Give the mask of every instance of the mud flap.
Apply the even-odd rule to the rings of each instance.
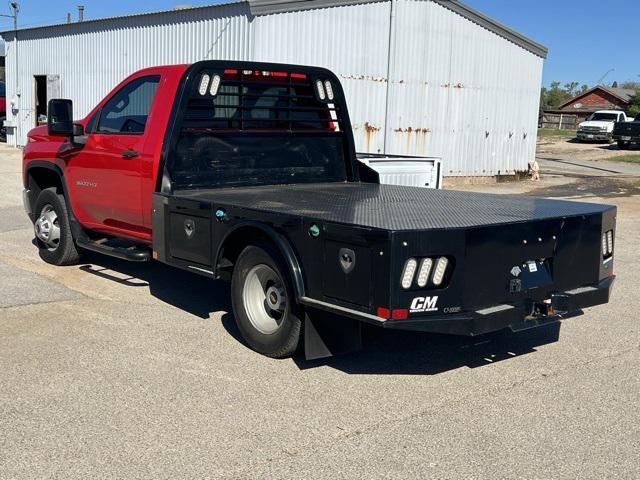
[[[362,349],[362,345],[361,322],[347,318],[340,317],[325,313],[314,312],[312,315],[305,313],[304,335],[305,357],[308,360],[312,360],[330,357],[336,355],[344,354]]]

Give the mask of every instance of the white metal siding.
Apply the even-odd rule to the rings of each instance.
[[[254,45],[253,57],[257,60],[316,65],[328,68],[340,78],[346,94],[357,150],[369,153],[383,153],[383,136],[388,50],[388,35],[390,2],[381,2],[268,15],[256,18],[253,25]]]
[[[19,32],[19,62],[21,143],[25,143],[26,133],[33,125],[33,74],[60,74],[61,95],[72,99],[78,117],[83,116],[114,86],[127,75],[145,66],[191,62],[203,59],[245,59],[319,65],[333,70],[341,79],[347,95],[357,149],[364,152],[442,157],[445,175],[497,175],[525,169],[534,156],[543,59],[434,2],[422,0],[394,0],[392,21],[391,1],[281,13],[253,17],[245,3],[124,18]],[[7,99],[14,98],[14,48],[10,33],[7,37]],[[10,135],[9,142],[15,145],[16,139]],[[393,52],[389,56],[390,38]]]
[[[34,75],[60,74],[60,96],[73,99],[76,118],[82,118],[110,91],[128,75],[142,68],[156,65],[190,63],[204,59],[248,59],[250,47],[248,9],[245,4],[232,4],[212,9],[184,10],[134,17],[123,17],[100,23],[91,22],[18,32],[19,66],[19,115],[21,126],[21,137],[18,144],[25,145],[27,132],[35,126],[34,109]],[[14,42],[7,36],[7,99],[14,98]],[[17,140],[10,134],[8,142],[14,146]],[[8,120],[13,119],[8,108]]]
[[[390,106],[387,129],[388,133],[387,153],[442,157],[445,176],[475,176],[505,174],[527,169],[527,163],[534,158],[543,59],[535,55],[436,3],[416,0],[404,0],[396,3],[395,54],[392,59]]]

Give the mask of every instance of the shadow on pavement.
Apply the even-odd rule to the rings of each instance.
[[[316,361],[307,361],[301,356],[292,359],[301,370],[326,366],[351,374],[393,374],[432,375],[463,367],[475,368],[534,352],[537,347],[557,341],[559,337],[560,323],[516,333],[507,330],[473,338],[388,330],[364,325],[363,331],[364,350],[345,355]],[[231,312],[229,288],[226,283],[213,280],[155,262],[145,263],[132,263],[88,252],[80,269],[86,272],[133,288],[148,287],[151,295],[166,303],[198,317],[208,319],[212,312],[222,311]],[[221,320],[223,327],[234,339],[244,344],[231,313],[225,313]]]
[[[314,368],[325,365],[350,374],[392,374],[415,375],[433,375],[463,367],[475,368],[535,352],[537,347],[558,341],[561,323],[555,323],[548,326],[516,333],[506,330],[472,338],[414,332],[392,331],[374,327],[367,327],[364,331],[364,350],[346,355],[317,361],[306,361],[301,358],[294,359],[300,369]]]
[[[134,288],[148,287],[151,295],[166,303],[203,319],[208,319],[212,312],[231,310],[229,291],[228,285],[221,281],[217,281],[156,262],[142,263],[129,262],[98,254],[87,252],[83,257],[84,262],[80,269],[88,273]]]
[[[620,154],[624,154],[627,152],[640,149],[640,145],[636,144],[634,144],[630,145],[630,148],[626,149],[620,149],[617,144],[618,143],[613,142],[615,143],[604,145],[598,148],[600,148],[605,150],[614,151],[618,151],[622,153]]]
[[[604,140],[581,140],[576,137],[574,137],[568,140],[567,139],[567,143],[576,144],[583,144],[600,145],[604,145],[606,148],[610,145],[612,145],[611,142]]]

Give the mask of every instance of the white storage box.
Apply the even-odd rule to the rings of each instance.
[[[414,157],[385,155],[363,154],[357,154],[358,160],[367,165],[378,173],[380,177],[380,183],[386,184],[438,189],[442,189],[442,162],[440,158],[432,157]]]

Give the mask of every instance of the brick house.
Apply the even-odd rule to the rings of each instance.
[[[626,111],[630,105],[636,93],[636,90],[603,86],[599,85],[573,98],[564,104],[560,106],[559,111],[568,114],[578,114],[578,121],[583,121],[587,116],[596,111],[601,110],[621,110]]]

